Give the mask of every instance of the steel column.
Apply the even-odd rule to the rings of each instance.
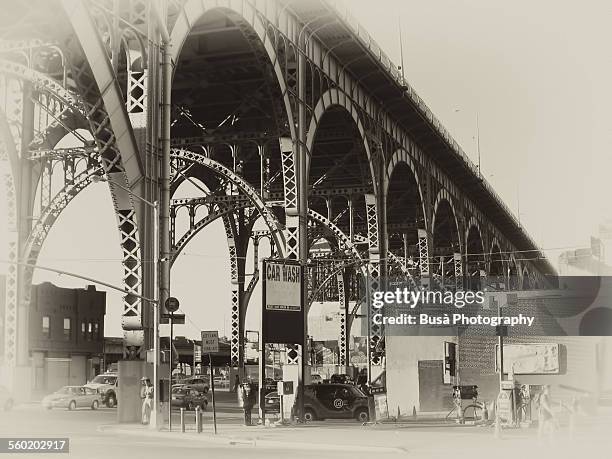
[[[429,261],[428,240],[427,229],[418,229],[418,242],[419,262],[419,266],[421,281],[421,286],[426,289],[430,289],[430,268]]]
[[[377,346],[383,335],[383,327],[373,323],[372,318],[374,314],[379,313],[378,309],[373,307],[372,298],[373,293],[381,289],[380,280],[380,252],[378,232],[379,227],[376,200],[376,196],[372,194],[365,194],[367,226],[368,230],[368,251],[369,257],[367,285],[368,284],[367,294],[369,341],[368,351],[369,375],[369,379],[371,383],[371,365],[380,365],[381,359],[375,355]]]

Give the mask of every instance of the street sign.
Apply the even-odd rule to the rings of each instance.
[[[202,345],[201,350],[202,353],[219,353],[218,331],[214,331],[202,331],[201,334]]]
[[[278,381],[277,384],[277,391],[279,395],[292,395],[294,391],[293,388],[293,381]]]
[[[174,297],[170,297],[166,299],[165,304],[165,308],[170,312],[176,312],[179,308],[180,303],[178,299]]]
[[[185,314],[162,314],[160,318],[168,320],[171,316],[173,319],[173,325],[184,325],[185,323]],[[169,322],[164,322],[167,323]]]

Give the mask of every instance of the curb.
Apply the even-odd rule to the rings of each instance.
[[[178,440],[189,440],[207,443],[213,443],[230,446],[245,446],[266,448],[270,449],[279,448],[285,449],[298,448],[307,450],[322,451],[331,451],[386,453],[407,453],[406,449],[402,447],[398,447],[382,446],[378,447],[365,445],[353,445],[326,443],[316,443],[300,442],[280,440],[272,440],[252,438],[231,437],[222,435],[212,436],[209,434],[196,434],[197,436],[190,432],[176,438]],[[102,425],[97,427],[98,432],[110,434],[123,434],[137,436],[141,436],[163,438],[168,434],[180,433],[178,432],[171,432],[148,430],[140,430],[122,429],[112,425]]]

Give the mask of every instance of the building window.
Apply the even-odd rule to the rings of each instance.
[[[49,316],[43,316],[42,319],[42,334],[43,338],[49,339],[50,337],[50,320]]]
[[[69,318],[64,318],[64,338],[67,340],[69,340],[71,336],[71,319]]]
[[[99,323],[95,322],[97,323],[94,323],[94,332],[95,340],[100,340],[100,336]]]
[[[90,321],[88,324],[87,340],[90,341],[92,340],[92,324]]]
[[[85,340],[86,336],[86,324],[87,323],[83,322],[81,324],[81,329],[82,339]]]

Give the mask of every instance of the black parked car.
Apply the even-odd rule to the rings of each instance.
[[[208,400],[203,391],[202,391],[195,387],[185,386],[177,386],[172,388],[172,396],[171,405],[174,407],[184,408],[188,410],[193,410],[198,406],[203,410],[205,410],[208,404]]]
[[[304,397],[304,406],[305,410],[304,417],[306,422],[317,420],[334,419],[355,419],[361,422],[367,422],[369,419],[368,398],[364,393],[354,386],[350,384],[340,384],[320,383],[305,386]],[[265,413],[280,413],[280,401],[278,393],[275,391],[265,395]]]
[[[304,415],[305,421],[322,420],[327,418],[334,419],[348,419],[353,418],[361,422],[367,422],[369,418],[368,399],[366,395],[352,384],[317,384],[305,386],[304,401],[305,412]]]

